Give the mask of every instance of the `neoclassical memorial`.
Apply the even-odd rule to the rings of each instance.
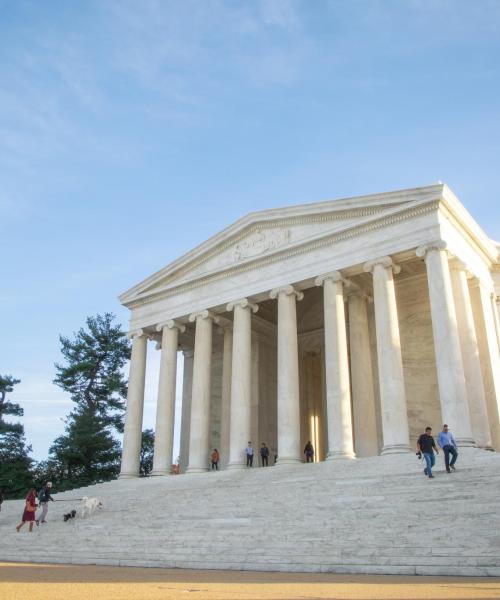
[[[168,475],[172,461],[176,385],[182,385],[180,471],[194,474],[208,470],[211,449],[219,448],[223,469],[244,468],[246,443],[251,440],[257,452],[263,441],[269,446],[278,466],[302,462],[304,444],[311,439],[316,450],[316,460],[330,460],[409,452],[426,424],[437,430],[446,421],[460,445],[500,449],[500,326],[499,321],[500,245],[489,238],[447,186],[440,183],[426,187],[262,211],[249,214],[122,295],[119,300],[130,309],[131,358],[121,477],[138,477],[148,340],[155,341],[161,352],[153,475]],[[178,352],[184,355],[183,382],[176,382]]]

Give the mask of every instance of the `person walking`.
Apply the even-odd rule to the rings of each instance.
[[[306,462],[308,463],[310,462],[314,462],[314,449],[312,444],[311,441],[308,441],[304,448],[304,453],[306,457]]]
[[[18,533],[26,522],[29,522],[29,532],[33,532],[33,524],[35,520],[35,512],[37,507],[36,496],[36,490],[33,488],[31,488],[28,493],[26,497],[26,501],[24,510],[21,521],[16,527]]]
[[[260,450],[261,462],[262,467],[266,466],[267,467],[268,466],[269,450],[266,444],[262,443]]]
[[[432,427],[426,427],[425,433],[421,434],[417,442],[417,451],[421,453],[425,459],[426,465],[423,473],[430,478],[434,478],[432,472],[432,468],[435,464],[435,457],[434,452],[438,455],[439,451],[436,446],[435,441],[432,435]]]
[[[46,523],[46,518],[48,511],[48,501],[54,501],[51,495],[52,484],[53,483],[49,481],[40,491],[38,495],[38,499],[40,503],[41,513],[36,520],[37,527],[41,521],[41,523]]]
[[[245,453],[246,451],[246,466],[248,467],[252,467],[253,465],[253,460],[254,450],[250,441],[249,440]]]
[[[447,473],[451,473],[451,470],[456,470],[455,466],[454,466],[458,457],[458,451],[456,442],[453,435],[449,429],[448,425],[444,423],[443,429],[438,436],[438,444],[443,450],[445,462],[445,465]],[[449,459],[450,454],[452,455],[452,459],[450,463]]]
[[[0,510],[1,512],[1,507],[3,503],[4,499],[4,494],[3,489],[0,488]]]
[[[215,448],[212,453],[211,456],[211,464],[212,470],[218,470],[219,454],[218,450]]]

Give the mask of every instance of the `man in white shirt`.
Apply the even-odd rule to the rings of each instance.
[[[250,441],[249,441],[246,449],[247,467],[252,467],[253,465],[253,460],[254,450]]]

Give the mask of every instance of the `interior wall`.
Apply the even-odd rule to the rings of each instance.
[[[410,435],[410,442],[413,448],[419,436],[424,430],[426,426],[431,426],[435,435],[441,430],[442,420],[439,397],[429,296],[426,274],[416,276],[395,281],[396,296],[400,334],[406,397]]]

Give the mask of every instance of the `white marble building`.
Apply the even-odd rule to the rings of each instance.
[[[154,475],[168,475],[172,461],[176,385],[182,385],[181,470],[195,473],[208,470],[211,449],[219,448],[222,468],[243,468],[247,442],[251,439],[257,451],[263,441],[278,458],[277,465],[300,462],[305,442],[312,440],[319,461],[408,452],[426,424],[437,430],[447,421],[460,445],[500,449],[500,327],[499,322],[500,246],[488,237],[446,185],[438,184],[426,187],[256,212],[243,218],[122,295],[120,301],[131,310],[130,335],[133,341],[121,477],[138,476],[148,339],[159,342],[161,357],[157,409]],[[177,355],[184,352],[184,381],[176,382]]]

